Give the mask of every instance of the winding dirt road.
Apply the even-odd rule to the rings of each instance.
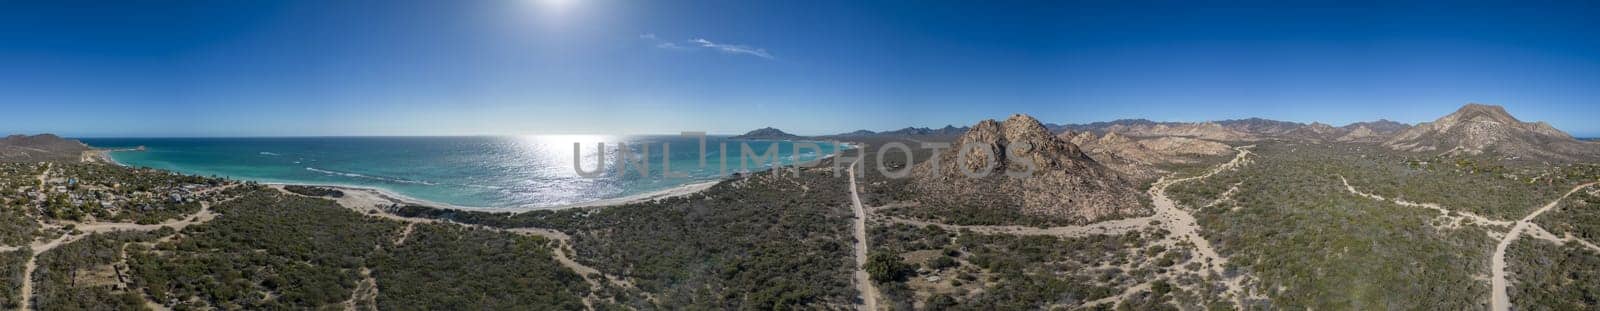
[[[1507,291],[1508,286],[1505,273],[1506,263],[1505,265],[1506,251],[1508,246],[1533,227],[1538,226],[1532,223],[1533,219],[1556,206],[1563,200],[1574,193],[1598,183],[1587,183],[1575,187],[1563,195],[1529,214],[1517,222],[1505,236],[1501,239],[1494,252],[1491,265],[1492,273],[1491,283],[1492,287],[1491,304],[1491,310],[1498,311],[1505,311],[1510,310],[1509,297]]]
[[[1340,178],[1347,191],[1353,194],[1381,201],[1388,201],[1400,205],[1410,207],[1417,207],[1431,209],[1440,213],[1445,217],[1451,217],[1452,212],[1480,223],[1503,226],[1509,226],[1514,223],[1510,221],[1496,220],[1469,212],[1447,209],[1437,204],[1431,203],[1420,203],[1407,201],[1397,198],[1389,199],[1379,195],[1362,192],[1354,188],[1342,174]]]
[[[863,310],[877,310],[878,292],[864,268],[867,260],[868,245],[866,231],[866,220],[868,216],[858,194],[856,179],[856,171],[859,165],[860,159],[856,159],[847,170],[850,178],[850,191],[854,216],[853,229],[853,234],[856,241],[853,250],[856,268],[853,274],[854,283],[861,294],[862,304],[857,308]]]
[[[211,205],[206,202],[201,202],[201,210],[193,214],[185,216],[180,219],[151,225],[144,225],[129,223],[105,223],[99,222],[83,223],[67,222],[74,226],[75,230],[83,232],[78,234],[64,234],[56,239],[46,242],[34,242],[31,246],[33,251],[25,265],[24,274],[20,295],[22,296],[21,309],[30,311],[33,307],[32,302],[33,291],[32,284],[32,274],[37,269],[36,260],[39,255],[62,245],[75,241],[93,233],[104,233],[122,231],[153,231],[165,227],[181,230],[189,226],[208,222],[216,218],[216,214],[210,209]],[[56,227],[51,224],[46,227]]]
[[[1205,174],[1191,177],[1166,181],[1165,177],[1155,183],[1148,192],[1156,208],[1157,213],[1155,217],[1162,221],[1161,225],[1175,236],[1186,240],[1195,246],[1196,250],[1202,257],[1207,268],[1219,276],[1226,278],[1225,269],[1227,258],[1217,253],[1208,240],[1198,234],[1198,225],[1193,215],[1177,207],[1175,203],[1165,195],[1166,188],[1176,183],[1207,178],[1223,171],[1236,168],[1244,164],[1253,146],[1236,147],[1237,153],[1234,159],[1215,168]],[[1227,288],[1226,292],[1232,295],[1236,306],[1243,306],[1242,300],[1244,293],[1241,275],[1226,279]]]
[[[26,262],[20,291],[21,301],[19,310],[33,310],[32,300],[33,292],[32,275],[35,271],[37,267],[36,260],[38,255],[81,238],[83,235],[65,235],[65,234],[53,240],[45,242],[34,242],[31,246],[33,253]]]

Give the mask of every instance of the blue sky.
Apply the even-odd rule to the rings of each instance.
[[[312,135],[639,134],[699,130],[730,134],[768,125],[803,134],[962,124],[1024,112],[1057,124],[1132,118],[1189,121],[1253,117],[1337,124],[1385,118],[1410,123],[1433,120],[1468,102],[1498,103],[1523,120],[1543,120],[1578,136],[1600,136],[1600,12],[1591,4],[1533,6],[1409,4],[1383,1],[1307,7],[1236,3],[1221,7],[1198,7],[1159,2],[975,1],[626,1],[592,0],[374,1],[0,1],[0,131],[15,133],[53,132],[71,136],[303,136]]]

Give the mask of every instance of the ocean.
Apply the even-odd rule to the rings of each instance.
[[[749,163],[749,170],[762,170],[772,165],[756,166],[755,159],[741,159],[740,144],[746,144],[762,158],[771,147],[777,147],[778,165],[793,164],[795,141],[733,140],[721,135],[706,137],[706,167],[700,167],[700,139],[675,136],[628,136],[550,135],[519,137],[327,137],[305,138],[89,138],[80,140],[96,148],[112,149],[144,147],[143,151],[110,151],[111,158],[123,165],[154,168],[195,175],[212,176],[269,183],[309,184],[377,188],[412,198],[463,207],[484,208],[527,208],[554,207],[652,193],[690,184],[716,180],[740,170],[740,162]],[[649,146],[648,175],[640,175],[635,164],[621,172],[619,143],[626,143],[636,159],[645,144]],[[581,143],[582,169],[592,172],[603,155],[607,169],[598,177],[581,177],[574,167],[573,143]],[[838,145],[818,141],[816,151],[801,143],[800,161],[809,161],[830,155]],[[722,144],[727,144],[727,169],[722,171]],[[669,166],[673,176],[663,176],[663,168]],[[605,143],[606,151],[601,154],[596,143]],[[663,154],[663,144],[670,146],[670,154]]]

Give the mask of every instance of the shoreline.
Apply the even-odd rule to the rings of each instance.
[[[553,211],[577,208],[598,208],[634,204],[691,195],[703,192],[718,184],[733,179],[736,173],[710,180],[696,181],[669,188],[619,197],[548,206],[470,207],[421,199],[405,195],[392,190],[371,186],[293,182],[275,182],[253,181],[282,191],[284,186],[298,186],[321,187],[339,190],[346,195],[341,198],[322,197],[357,206],[366,207],[387,206],[392,204],[425,206],[432,208],[474,212],[499,213],[522,213],[543,210]],[[82,156],[83,162],[100,162],[118,166],[129,167],[125,164],[117,161],[109,154],[113,152],[138,151],[134,149],[91,149]],[[838,141],[827,142],[835,144],[837,152],[825,154],[819,158],[800,163],[792,163],[781,167],[795,166],[803,163],[817,165],[831,159],[846,150],[859,148],[853,143]],[[228,178],[238,181],[248,181],[242,179]]]
[[[260,184],[282,190],[286,186],[298,186],[321,187],[339,190],[345,194],[342,198],[322,197],[342,202],[350,202],[357,206],[370,206],[398,204],[403,205],[414,205],[440,209],[474,212],[497,213],[521,213],[544,210],[554,211],[577,208],[607,207],[641,203],[696,194],[704,191],[728,179],[695,182],[665,189],[615,198],[602,199],[583,202],[549,206],[485,207],[471,207],[431,201],[408,196],[386,189],[364,186],[271,182],[261,182]]]
[[[730,175],[713,180],[697,181],[665,189],[620,197],[549,206],[476,207],[464,206],[421,199],[405,195],[392,190],[369,186],[307,183],[301,182],[275,182],[253,181],[282,191],[284,186],[298,186],[321,187],[336,189],[346,193],[347,198],[353,194],[366,203],[381,203],[425,206],[432,208],[478,212],[501,213],[519,213],[542,210],[560,210],[576,208],[605,207],[640,203],[695,194],[701,192],[729,179]],[[85,162],[96,162],[125,167],[129,166],[114,159],[109,153],[113,152],[136,151],[132,149],[92,149],[84,152],[80,159]],[[329,198],[344,202],[343,198]],[[238,181],[248,181],[240,179],[229,178]]]

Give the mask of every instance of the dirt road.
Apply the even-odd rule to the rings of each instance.
[[[852,201],[852,210],[854,214],[853,233],[855,239],[854,256],[856,268],[853,274],[854,281],[863,301],[858,309],[865,310],[877,310],[878,292],[864,268],[867,260],[867,253],[868,247],[866,231],[866,224],[867,214],[858,194],[855,172],[859,165],[860,160],[851,163],[851,168],[847,170],[850,178],[850,193]]]
[[[1491,310],[1498,311],[1510,310],[1509,297],[1507,291],[1508,286],[1505,273],[1506,248],[1524,233],[1528,232],[1530,227],[1537,226],[1530,221],[1543,213],[1553,208],[1570,195],[1585,188],[1595,185],[1597,183],[1589,183],[1577,186],[1562,196],[1534,211],[1517,222],[1501,240],[1494,251],[1491,265],[1492,273],[1491,284],[1492,282]]]

